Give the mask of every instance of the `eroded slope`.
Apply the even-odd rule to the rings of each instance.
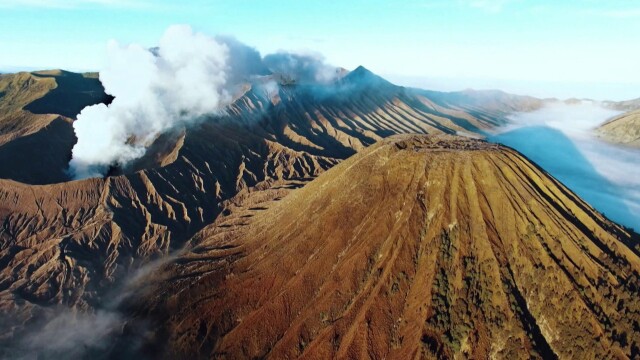
[[[138,350],[151,357],[184,358],[216,357],[229,358],[454,358],[631,358],[639,356],[640,291],[638,238],[602,216],[551,177],[512,149],[475,140],[448,136],[400,136],[387,139],[340,164],[229,232],[213,226],[202,231],[191,251],[165,267],[128,307],[130,315],[149,326],[155,337],[145,338],[149,345]]]

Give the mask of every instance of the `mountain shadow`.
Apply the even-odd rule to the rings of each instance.
[[[103,103],[109,104],[114,98],[106,94],[98,76],[90,73],[86,74],[73,73],[61,70],[50,72],[34,72],[33,75],[39,77],[54,77],[58,86],[41,98],[27,105],[24,109],[36,114],[47,114],[49,113],[58,114],[75,119],[84,107],[94,104]]]
[[[581,153],[572,140],[560,131],[549,127],[541,126],[532,126],[518,129],[489,137],[490,141],[503,144],[514,148],[539,165],[598,210],[613,220],[625,225],[639,229],[640,221],[623,201],[624,197],[623,190],[611,182],[596,170],[592,163]]]

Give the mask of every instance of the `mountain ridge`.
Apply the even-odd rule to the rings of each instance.
[[[414,132],[418,133],[462,131],[469,134],[478,134],[507,121],[506,116],[513,111],[524,110],[541,105],[530,105],[531,99],[525,97],[523,102],[517,102],[522,97],[510,96],[513,104],[502,101],[483,108],[483,100],[466,97],[459,97],[454,93],[421,92],[393,85],[362,66],[333,83],[322,85],[281,85],[273,99],[264,96],[265,88],[261,79],[245,84],[246,89],[224,110],[228,115],[216,121],[255,123],[266,116],[273,117],[269,122],[292,122],[281,129],[288,134],[273,134],[281,141],[285,141],[296,150],[313,151],[309,146],[297,144],[296,139],[316,149],[329,140],[342,151],[342,158],[392,133]],[[5,167],[0,177],[28,183],[41,184],[63,182],[70,179],[66,168],[61,165],[71,157],[71,149],[76,140],[71,128],[71,123],[81,108],[78,104],[90,105],[98,102],[109,103],[112,99],[103,92],[98,97],[88,96],[74,104],[58,101],[58,97],[87,93],[98,81],[95,74],[76,74],[64,71],[51,70],[31,73],[21,73],[15,76],[29,76],[40,82],[63,82],[62,90],[55,84],[35,99],[23,103],[21,112],[32,117],[49,116],[47,122],[27,133],[20,131],[11,140],[40,132],[33,140],[20,140],[25,144],[21,151],[5,151],[7,158],[14,153],[33,154],[21,162],[28,163],[38,163],[46,176],[30,174],[30,167],[17,168]],[[55,132],[46,131],[48,123],[55,120],[56,110],[68,124],[61,124],[55,128],[65,128],[64,141],[48,144],[47,137],[57,138]],[[295,130],[319,126],[310,124],[326,121],[328,126],[319,125],[321,132],[330,131],[334,134],[308,134],[301,136]],[[57,160],[44,163],[34,152],[42,152]],[[306,99],[304,104],[282,101],[288,99]],[[122,171],[134,172],[141,169],[135,166]],[[15,129],[22,127],[14,122],[8,125]],[[327,107],[326,112],[318,113],[319,107]],[[88,79],[89,83],[81,85],[80,79]],[[50,106],[58,106],[68,110],[57,110]],[[14,111],[9,107],[6,111],[10,116]],[[339,139],[337,143],[328,137]],[[294,138],[293,142],[287,136]]]
[[[0,309],[0,317],[11,317],[11,328],[0,334],[0,354],[10,350],[33,324],[45,324],[56,317],[58,309],[65,308],[78,313],[92,313],[108,305],[108,290],[121,287],[137,269],[158,259],[165,259],[213,234],[218,238],[231,237],[264,212],[286,200],[291,192],[306,185],[325,171],[378,143],[395,134],[412,133],[447,134],[461,133],[478,136],[507,121],[507,116],[514,111],[533,109],[543,104],[537,99],[500,93],[439,93],[396,86],[361,67],[335,83],[322,85],[280,84],[276,93],[266,86],[273,78],[267,77],[245,84],[242,93],[220,115],[186,127],[176,127],[158,137],[144,157],[125,166],[114,166],[108,177],[70,181],[63,165],[68,162],[75,140],[70,109],[112,100],[103,92],[95,92],[75,100],[58,102],[54,90],[63,96],[82,93],[96,85],[95,74],[77,75],[53,71],[2,77],[0,84],[18,79],[12,90],[1,86],[0,109],[7,109],[0,118],[0,164],[13,164],[21,158],[24,167],[0,166],[0,214]],[[71,77],[70,88],[58,87],[59,77]],[[23,100],[8,102],[14,95]],[[232,253],[232,248],[214,250]]]
[[[10,314],[22,324],[51,317],[58,306],[83,311],[91,311],[103,303],[106,292],[126,279],[128,273],[154,259],[164,257],[182,247],[202,228],[212,223],[233,204],[226,202],[239,195],[259,190],[287,186],[292,181],[308,181],[358,151],[391,134],[406,132],[455,132],[470,124],[475,128],[492,127],[492,110],[477,118],[457,108],[433,103],[421,96],[392,85],[372,92],[355,86],[346,93],[333,93],[334,85],[325,88],[328,92],[318,93],[315,88],[301,85],[279,87],[278,93],[268,96],[259,84],[252,84],[249,90],[226,109],[226,114],[161,136],[157,147],[145,157],[125,168],[115,168],[108,178],[70,181],[62,165],[68,161],[75,139],[72,129],[72,119],[62,115],[39,115],[20,109],[35,100],[27,99],[15,111],[34,118],[48,116],[49,122],[30,134],[19,134],[0,147],[0,160],[9,165],[21,158],[23,166],[0,166],[6,179],[0,181],[0,220],[3,225],[0,234],[0,314]],[[43,78],[24,73],[25,92],[39,84],[47,84],[34,98],[39,99],[54,91],[57,72],[46,72]],[[4,345],[21,336],[24,329],[19,327],[6,334]],[[10,127],[13,134],[22,128]]]

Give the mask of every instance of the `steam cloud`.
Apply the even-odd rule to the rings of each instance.
[[[338,73],[335,67],[327,65],[321,55],[304,55],[282,52],[262,58],[258,51],[231,37],[225,36],[211,37],[194,31],[187,25],[176,25],[168,28],[160,40],[157,48],[147,49],[139,45],[122,45],[114,41],[109,42],[107,49],[107,67],[100,72],[100,79],[107,93],[115,97],[111,105],[100,104],[84,108],[74,123],[74,128],[78,141],[73,150],[69,171],[75,179],[104,176],[113,165],[122,166],[144,155],[148,146],[162,133],[174,127],[185,125],[201,120],[208,115],[221,113],[240,84],[251,79],[276,73],[288,81],[325,83],[335,79]],[[268,85],[267,92],[278,91],[274,80],[261,82]]]
[[[149,50],[137,45],[122,46],[113,40],[108,45],[108,65],[100,74],[100,79],[107,93],[116,97],[109,106],[101,104],[84,108],[73,127],[79,140],[74,148],[70,168],[75,177],[81,178],[102,175],[113,163],[124,163],[143,156],[146,147],[163,131],[175,125],[217,110],[230,97],[224,88],[227,78],[226,72],[228,53],[228,47],[203,34],[195,33],[188,26],[171,26],[161,37],[158,50]]]
[[[569,105],[562,103],[551,104],[535,112],[518,114],[512,117],[512,123],[490,139],[515,148],[543,167],[598,210],[614,221],[636,229],[640,229],[640,169],[638,165],[640,150],[615,146],[604,142],[593,135],[593,129],[619,113],[599,106],[596,102],[583,102],[579,104]]]
[[[118,309],[121,304],[131,298],[136,296],[149,281],[149,276],[154,274],[165,265],[176,259],[183,252],[179,251],[170,255],[148,263],[132,271],[124,282],[107,292],[103,297],[103,302],[102,306],[91,312],[59,306],[47,308],[47,319],[42,323],[37,323],[23,334],[14,351],[20,358],[29,359],[43,358],[52,359],[71,359],[94,358],[96,354],[102,354],[110,348],[121,334],[126,323],[126,318]],[[145,326],[136,327],[136,331],[144,332],[150,330]],[[139,345],[132,340],[128,346],[132,349]]]
[[[94,313],[82,313],[67,309],[60,309],[56,315],[40,329],[26,335],[22,340],[22,346],[28,354],[25,358],[41,356],[46,354],[52,358],[72,359],[86,357],[88,351],[103,350],[107,347],[109,336],[122,326],[123,321],[118,313],[100,310]]]

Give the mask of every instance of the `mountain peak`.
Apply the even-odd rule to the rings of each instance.
[[[375,74],[368,69],[362,65],[360,65],[352,71],[350,72],[356,74],[360,74],[375,75]]]
[[[379,86],[384,85],[393,85],[383,78],[377,75],[361,65],[355,69],[347,74],[342,80],[347,83],[355,84]]]

